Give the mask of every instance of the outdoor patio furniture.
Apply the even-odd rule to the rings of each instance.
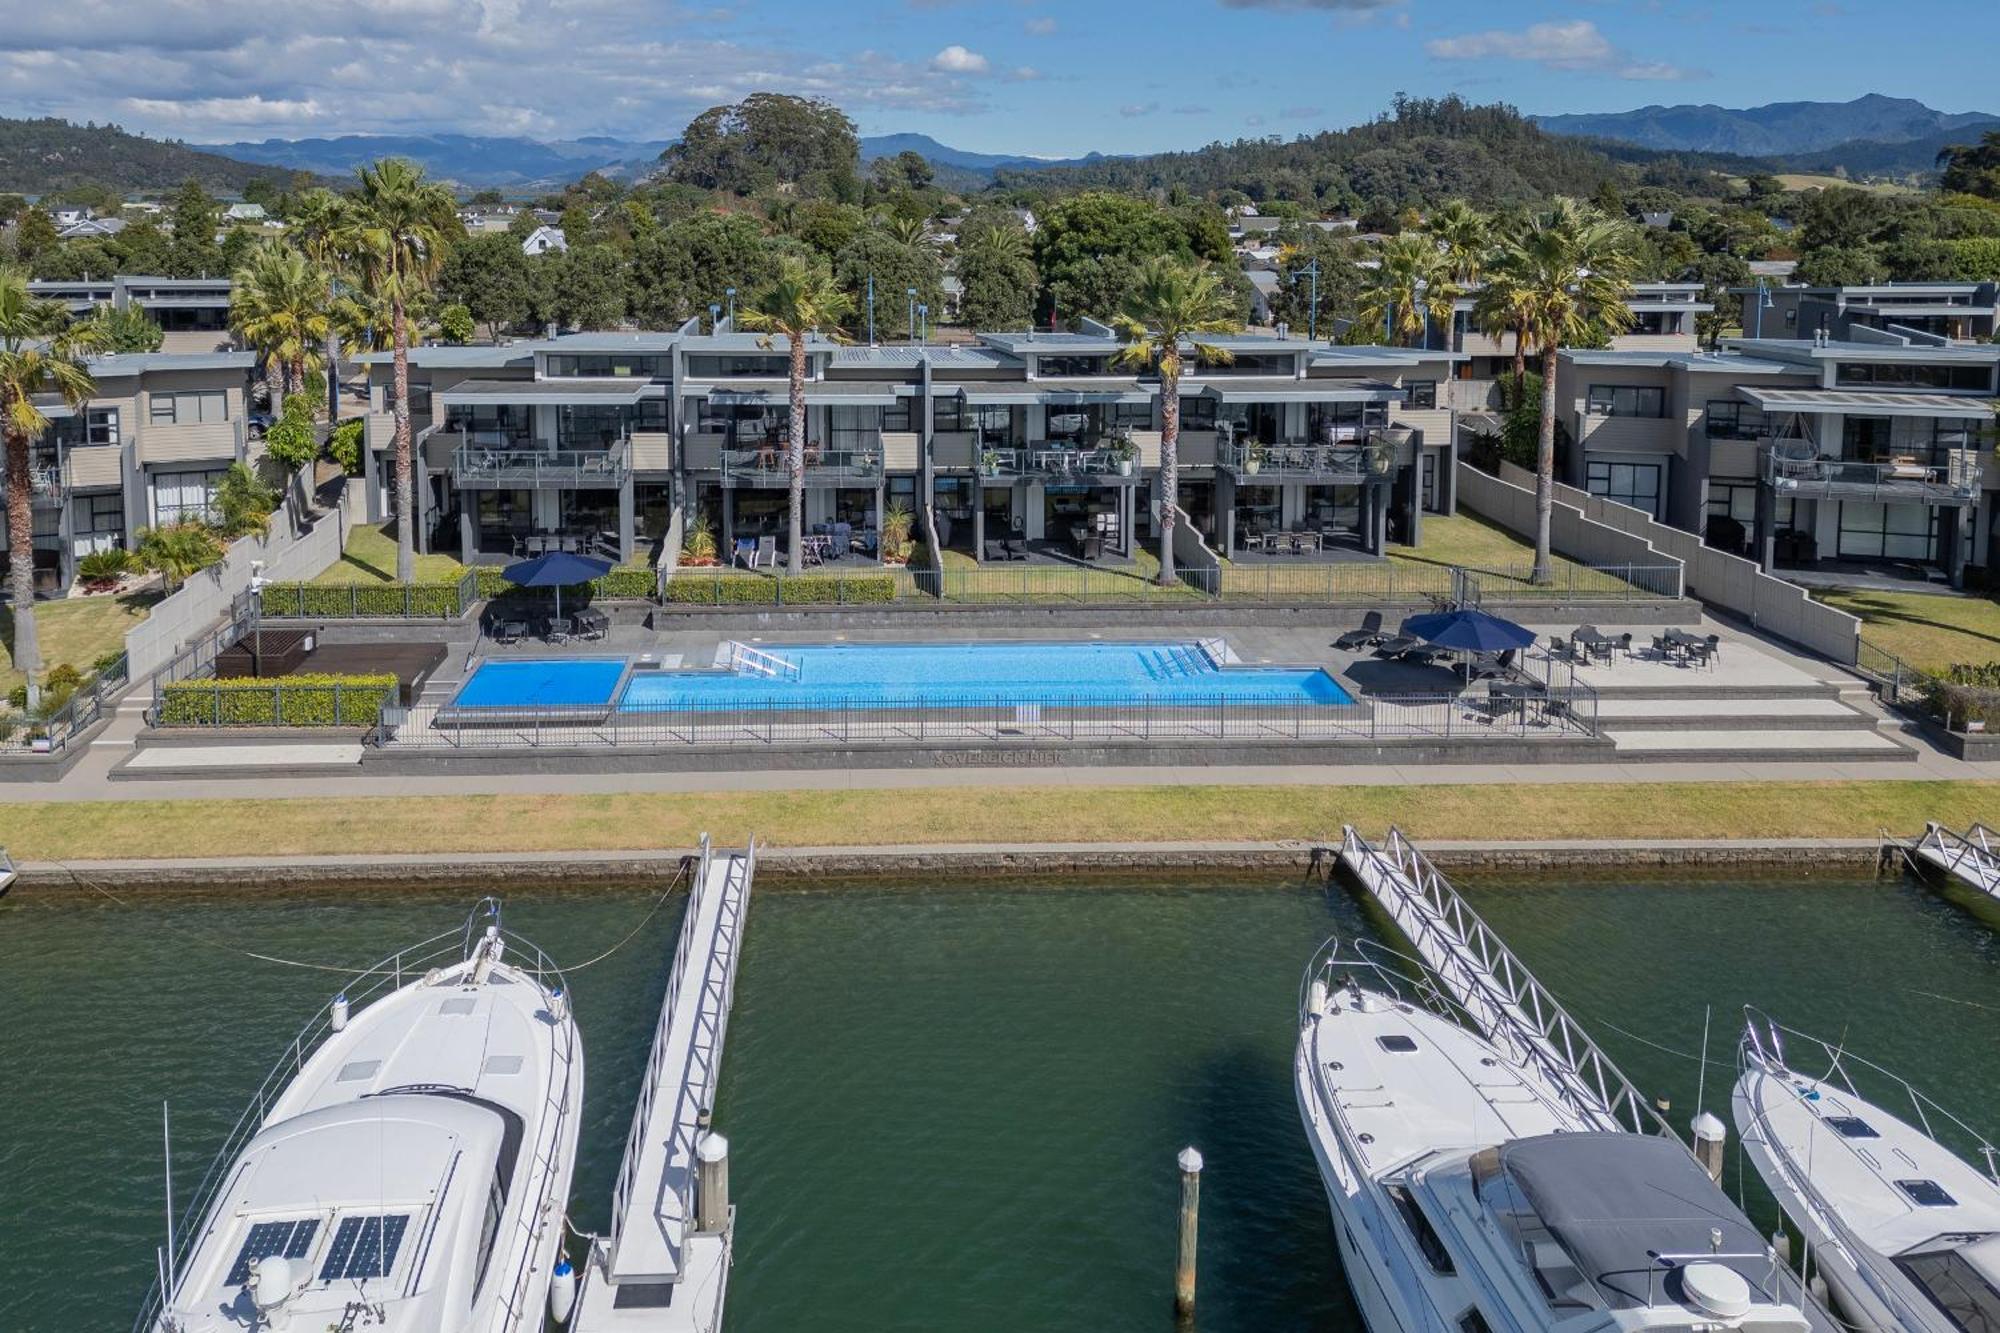
[[[510,618],[496,618],[491,625],[491,636],[497,644],[518,644],[530,634],[530,626],[524,619]]]
[[[1506,680],[1513,677],[1519,650],[1509,649],[1497,654],[1476,654],[1468,664],[1468,684],[1489,680]]]
[[[1006,561],[1013,558],[1007,551],[1004,540],[996,538],[986,538],[984,542],[982,555],[984,560],[989,563]]]
[[[1403,634],[1399,634],[1378,644],[1376,648],[1376,655],[1381,658],[1392,659],[1401,657],[1412,650],[1422,646],[1421,641],[1414,636]]]
[[[775,568],[778,562],[777,540],[775,536],[767,534],[756,538],[756,549],[752,564],[753,568],[760,564],[766,567]]]
[[[1006,559],[1010,561],[1024,561],[1028,559],[1028,554],[1018,543],[1023,540],[1015,536],[1011,535],[1003,539],[1002,544]]]
[[[552,617],[543,617],[537,627],[537,636],[548,643],[558,645],[567,643],[571,637],[570,626],[566,620],[558,620]]]
[[[572,629],[576,637],[588,641],[597,641],[605,638],[609,629],[609,618],[604,612],[593,609],[586,609],[574,613],[571,618]]]
[[[744,537],[735,539],[731,561],[746,568],[755,568],[757,560],[757,540],[753,537]]]
[[[1549,640],[1549,653],[1552,659],[1574,663],[1577,659],[1577,645],[1571,640],[1558,635],[1550,635]]]
[[[1512,713],[1518,715],[1525,723],[1530,704],[1540,702],[1546,707],[1549,695],[1547,686],[1539,681],[1525,680],[1488,682],[1488,696],[1499,714]]]
[[[1354,651],[1381,642],[1383,617],[1379,611],[1370,611],[1365,614],[1361,625],[1358,629],[1346,632],[1337,637],[1332,646],[1343,651]]]

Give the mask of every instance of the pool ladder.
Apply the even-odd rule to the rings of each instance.
[[[729,641],[726,662],[729,669],[774,679],[798,680],[800,676],[800,667],[795,661],[757,649],[739,641]]]

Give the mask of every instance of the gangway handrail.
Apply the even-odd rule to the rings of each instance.
[[[798,680],[802,669],[796,661],[755,648],[736,640],[730,640],[727,661],[731,670],[741,667],[773,679]]]
[[[1985,892],[2000,897],[2000,848],[1995,845],[2000,835],[1983,822],[1975,822],[1963,835],[1935,821],[1929,821],[1920,839],[1912,846],[1905,844],[1907,854],[1913,856],[1927,850],[1937,855],[1939,867],[1948,873],[1970,881]]]
[[[714,851],[707,833],[702,836],[697,872],[693,880],[659,1018],[614,1188],[610,1229],[605,1254],[606,1272],[614,1269],[647,1140],[671,1035],[683,1004],[695,1004],[698,1023],[703,995],[713,983],[714,950],[708,952],[700,985],[689,989],[686,976],[698,920],[707,902]],[[681,1115],[682,1105],[689,1093],[689,1079],[682,1077],[669,1124],[666,1162],[671,1163],[680,1152],[692,1163],[694,1126],[705,1107],[697,1107],[694,1118]],[[711,1054],[722,1050],[735,981],[733,947],[714,1031],[705,1044]],[[728,894],[732,881],[748,887],[754,875],[755,839],[742,854],[728,854],[734,865],[713,891]],[[689,1171],[674,1192],[683,1221],[691,1221],[695,1172]],[[705,1090],[712,1094],[714,1069]],[[735,926],[740,938],[740,918]]]
[[[1567,1104],[1595,1128],[1676,1136],[1615,1064],[1399,829],[1392,827],[1382,848],[1374,847],[1351,826],[1343,828],[1341,858],[1356,866],[1373,863],[1376,879],[1358,875],[1416,947],[1428,969],[1492,1042],[1509,1046],[1549,1080]]]

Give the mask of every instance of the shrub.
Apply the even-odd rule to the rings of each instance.
[[[591,600],[650,600],[656,590],[656,576],[650,568],[616,567],[605,576],[585,585],[562,588],[564,603],[584,604],[586,592]],[[478,591],[481,598],[492,599],[522,595],[553,594],[551,589],[521,589],[505,579],[500,569],[483,565],[478,571]]]
[[[162,571],[170,590],[190,575],[220,560],[225,553],[222,543],[212,529],[197,521],[189,520],[164,526],[142,529],[139,535],[138,557],[147,567]]]
[[[294,395],[286,400],[280,420],[270,427],[265,436],[265,447],[269,456],[289,471],[297,471],[310,465],[318,455],[319,446],[314,424],[312,400],[302,395]]]
[[[52,714],[66,705],[84,683],[83,673],[72,664],[63,663],[52,669],[43,682],[40,706],[45,714]]]
[[[173,682],[162,686],[158,726],[284,726],[297,727],[366,726],[375,724],[383,707],[396,701],[400,682],[394,674],[345,675],[304,674],[274,679],[210,679]]]
[[[357,417],[341,421],[332,431],[328,446],[329,454],[348,476],[360,475],[362,469],[362,448],[364,432],[364,420]]]
[[[848,576],[808,575],[781,578],[752,574],[739,574],[674,576],[667,584],[665,601],[678,604],[781,605],[881,604],[896,600],[896,577],[890,573]]]
[[[467,306],[457,303],[444,305],[438,312],[439,327],[445,341],[450,344],[461,345],[469,342],[475,333],[474,317]]]
[[[134,557],[122,548],[115,547],[92,552],[78,561],[78,573],[87,588],[93,591],[103,591],[114,587],[136,564]]]
[[[404,618],[443,619],[463,614],[458,583],[401,584],[397,583],[329,584],[276,583],[263,586],[260,606],[264,616],[271,619]]]
[[[272,512],[277,506],[277,497],[247,465],[239,462],[231,465],[224,473],[215,491],[215,505],[220,515],[222,532],[231,537],[268,531]]]
[[[1972,721],[1982,722],[1987,730],[2000,731],[2000,662],[1975,665],[1961,664],[1952,666],[1942,677],[1928,677],[1921,686],[1927,711],[1951,730],[1964,732]]]
[[[704,565],[714,564],[719,556],[713,524],[706,514],[698,514],[683,541],[682,558]]]

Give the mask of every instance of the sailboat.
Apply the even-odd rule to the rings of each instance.
[[[154,1300],[136,1326],[148,1333],[242,1333],[246,1330],[371,1329],[399,1333],[538,1333],[562,1239],[581,1110],[584,1069],[582,1043],[561,975],[539,950],[501,930],[498,902],[486,900],[463,927],[393,956],[353,981],[307,1024],[239,1121],[175,1236],[160,1253]]]

